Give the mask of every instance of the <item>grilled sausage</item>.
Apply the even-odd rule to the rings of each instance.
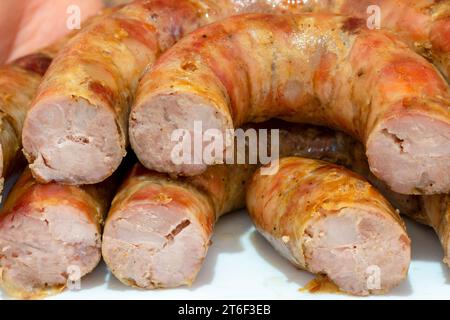
[[[0,155],[0,194],[3,189],[4,180],[14,169],[19,167],[24,164],[21,151],[21,136],[23,124],[27,111],[41,79],[52,59],[57,52],[67,40],[67,36],[53,45],[41,51],[21,58],[16,60],[10,64],[0,66],[0,142],[1,146]]]
[[[323,14],[288,16],[252,14],[233,17],[197,30],[186,37],[165,53],[141,81],[130,117],[130,142],[140,161],[147,167],[159,171],[193,176],[204,171],[207,164],[178,164],[172,160],[171,153],[179,142],[172,139],[172,133],[179,128],[188,130],[193,137],[196,122],[201,122],[203,130],[216,129],[225,135],[228,130],[250,121],[261,121],[274,117],[294,122],[306,122],[340,129],[354,136],[364,143],[372,172],[397,192],[407,194],[423,194],[444,193],[450,191],[450,120],[449,87],[438,71],[424,59],[412,51],[395,36],[387,31],[366,29],[364,22],[356,19]]]
[[[72,33],[60,39],[50,46],[37,52],[18,59],[6,65],[0,66],[0,142],[1,146],[0,153],[0,195],[3,188],[4,180],[15,168],[18,168],[25,164],[21,150],[22,146],[21,138],[24,121],[32,99],[35,94],[42,77],[45,73],[52,60],[65,44],[75,35],[77,31],[73,31]],[[117,9],[106,9],[97,16],[89,18],[83,25],[86,25]]]
[[[365,19],[369,18],[374,12],[370,10],[370,6],[378,5],[380,16],[380,26],[394,31],[404,40],[417,52],[429,59],[440,69],[447,79],[450,79],[450,1],[446,0],[435,1],[429,0],[338,0],[318,0],[305,2],[306,10],[330,10],[334,12]]]
[[[8,196],[0,215],[0,273],[1,285],[9,295],[21,298],[37,298],[56,293],[64,289],[69,281],[75,281],[93,270],[101,259],[101,230],[104,217],[109,207],[114,191],[115,180],[111,178],[99,185],[81,187],[60,185],[56,183],[44,185],[40,184],[33,178],[30,170],[26,169]]]
[[[372,186],[359,176],[341,167],[329,163],[301,158],[285,158],[280,160],[280,168],[276,174],[263,176],[259,172],[255,173],[248,187],[247,200],[248,211],[259,232],[286,258],[296,266],[314,273],[324,274],[334,282],[341,290],[358,295],[367,295],[371,293],[383,293],[395,286],[406,277],[410,259],[410,242],[401,219],[388,202]]]
[[[19,164],[21,153],[21,146],[20,135],[23,122],[29,104],[40,80],[40,75],[23,69],[20,66],[10,65],[0,67],[0,128],[0,141],[1,145],[0,160],[0,170],[1,174],[0,181],[0,194],[3,190],[4,180],[12,170],[15,164]],[[39,65],[43,64],[47,57],[43,55],[36,58],[42,61],[37,64]],[[34,59],[32,56],[24,59]]]
[[[125,284],[141,288],[165,288],[191,284],[200,270],[208,249],[216,220],[225,213],[245,207],[245,189],[248,181],[256,169],[257,165],[218,165],[209,167],[201,176],[173,179],[167,175],[148,170],[138,163],[134,168],[116,196],[105,225],[102,247],[103,258],[114,275]],[[275,128],[279,126],[283,128],[280,132],[280,155],[288,154],[322,159],[342,164],[363,172],[368,172],[367,165],[360,157],[364,155],[362,146],[347,135],[322,128],[303,126],[294,127],[278,123],[274,125],[264,124],[258,128]],[[399,195],[391,196],[400,210],[414,214],[418,207],[415,198]]]
[[[67,184],[81,184],[96,183],[103,180],[114,172],[125,154],[128,141],[128,114],[138,81],[145,68],[153,63],[157,57],[185,34],[196,29],[200,26],[243,11],[273,11],[279,1],[260,0],[256,1],[214,0],[142,0],[126,5],[113,14],[82,30],[56,58],[42,82],[26,120],[22,137],[25,152],[34,176],[41,182],[55,181]],[[293,11],[296,7],[282,5],[280,13],[286,8]],[[72,154],[84,154],[83,162]],[[93,165],[86,166],[85,161]]]

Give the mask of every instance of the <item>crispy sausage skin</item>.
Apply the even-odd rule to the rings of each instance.
[[[0,153],[0,170],[1,174],[0,181],[0,194],[3,190],[4,180],[12,170],[15,164],[19,161],[21,154],[21,140],[20,136],[27,109],[40,80],[40,75],[32,71],[28,71],[18,66],[12,64],[0,67],[0,142],[1,146]],[[43,55],[36,59],[46,59]],[[34,59],[33,57],[23,59]]]
[[[23,125],[27,111],[38,86],[39,82],[57,51],[65,40],[61,40],[53,46],[34,54],[23,57],[7,65],[0,66],[0,142],[1,146],[0,153],[0,194],[3,189],[4,179],[16,168],[23,163],[21,149],[21,136]]]
[[[225,135],[227,130],[250,121],[261,121],[274,117],[294,122],[305,122],[337,128],[354,136],[364,143],[372,172],[397,192],[407,194],[423,194],[444,193],[450,191],[450,121],[449,88],[443,77],[431,64],[411,50],[395,36],[387,31],[366,29],[364,23],[356,19],[324,14],[287,16],[263,14],[250,14],[230,18],[197,30],[186,37],[165,53],[141,81],[130,117],[130,140],[133,148],[141,162],[150,169],[186,175],[195,175],[205,170],[206,164],[175,164],[171,159],[171,153],[178,141],[173,141],[172,133],[179,128],[189,130],[194,137],[194,125],[201,121],[203,130],[218,129]]]
[[[263,11],[274,10],[273,6],[284,1],[186,0],[141,0],[124,6],[116,12],[84,28],[64,49],[53,62],[40,87],[26,119],[22,138],[25,152],[34,176],[41,182],[54,181],[67,184],[85,184],[96,183],[105,179],[115,171],[125,154],[128,141],[128,119],[130,106],[139,78],[146,67],[152,65],[156,58],[185,34],[213,21],[244,11]],[[280,4],[280,13],[286,8],[292,11],[297,7],[290,8]],[[83,154],[84,160],[80,161],[72,154]]]
[[[450,80],[450,1],[446,0],[435,1],[431,0],[334,0],[317,0],[305,2],[305,7],[310,10],[330,10],[334,12],[361,18],[366,19],[373,15],[374,11],[370,10],[370,6],[378,6],[380,13],[380,27],[389,29],[395,32],[413,48],[417,52],[431,60],[442,72]]]
[[[7,293],[13,296],[26,299],[43,297],[47,295],[58,293],[65,288],[70,274],[74,272],[70,279],[74,280],[85,275],[93,270],[101,259],[101,231],[104,218],[108,210],[114,191],[115,180],[111,178],[101,184],[82,187],[62,185],[54,183],[44,185],[40,184],[33,178],[30,170],[26,169],[8,196],[0,215],[0,272],[1,285]]]
[[[171,178],[167,175],[148,170],[138,163],[134,168],[116,196],[106,222],[103,237],[102,250],[103,258],[115,276],[125,284],[141,288],[166,288],[192,284],[201,267],[209,246],[215,222],[222,214],[245,207],[245,188],[257,166],[248,165],[218,165],[209,167],[202,175],[175,179]],[[306,126],[293,127],[284,126],[280,133],[280,155],[288,154],[322,159],[342,164],[364,172],[369,172],[363,159],[364,155],[362,146],[347,135],[325,129]],[[400,210],[414,214],[418,208],[415,197],[399,195],[390,196]],[[263,124],[266,128],[271,126]]]
[[[440,240],[443,250],[444,256],[443,260],[450,268],[450,195],[434,195],[430,196],[425,196],[421,197],[422,213],[421,221],[429,225],[434,229],[438,236]]]
[[[256,172],[248,186],[247,205],[251,217],[260,233],[286,258],[296,266],[314,273],[324,274],[334,282],[343,291],[358,295],[367,295],[371,293],[383,293],[395,286],[406,277],[410,259],[410,242],[402,221],[391,206],[377,190],[359,176],[341,167],[321,161],[299,158],[285,158],[280,160],[280,170],[274,175],[262,175]],[[370,281],[375,269],[380,277],[378,287]]]
[[[127,285],[147,289],[176,287],[182,285],[190,285],[194,280],[206,255],[216,218],[216,213],[209,194],[205,193],[191,185],[171,179],[165,175],[149,171],[138,164],[134,168],[114,199],[105,226],[102,243],[102,256],[112,273],[122,282]],[[211,184],[218,183],[220,188],[226,185],[220,183],[221,179],[217,177]]]

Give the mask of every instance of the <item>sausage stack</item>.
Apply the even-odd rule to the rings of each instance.
[[[293,2],[286,0],[138,0],[112,8],[87,21],[81,30],[51,47],[0,68],[1,154],[2,183],[21,162],[21,147],[29,165],[8,195],[0,217],[0,280],[7,293],[22,298],[35,298],[58,292],[94,269],[102,256],[112,273],[126,285],[148,289],[174,287],[193,284],[206,256],[216,221],[226,213],[246,207],[257,230],[295,267],[326,276],[346,293],[360,295],[386,293],[407,277],[411,246],[400,212],[433,227],[441,239],[446,264],[450,259],[450,225],[450,84],[450,1],[350,0]],[[230,143],[215,151],[212,161],[174,162],[174,131],[181,130],[191,137],[198,133],[197,123],[202,123],[201,134],[213,131],[224,137],[233,129],[280,129],[278,171],[266,176],[260,164],[227,164],[221,161],[225,153],[235,156]],[[381,26],[371,27],[367,21],[367,7],[374,6],[384,13]],[[195,150],[209,147],[205,139],[188,155],[196,158]],[[370,278],[375,267],[380,279],[374,286]],[[127,152],[136,154],[138,160],[123,160]]]

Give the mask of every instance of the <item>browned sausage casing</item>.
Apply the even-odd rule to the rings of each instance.
[[[9,295],[21,298],[37,298],[56,293],[64,289],[69,282],[68,277],[75,281],[93,270],[101,259],[101,236],[103,220],[107,212],[115,189],[116,181],[111,178],[99,185],[86,186],[82,187],[62,185],[56,183],[40,184],[33,178],[30,170],[26,169],[8,196],[0,214],[0,277],[1,285]]]
[[[0,194],[3,189],[4,179],[16,168],[23,163],[21,149],[21,136],[23,124],[25,117],[33,96],[35,93],[40,80],[60,46],[60,42],[52,47],[42,51],[19,59],[8,65],[0,66],[0,142],[1,146],[0,155]]]
[[[4,180],[13,170],[24,164],[21,151],[22,147],[21,135],[26,115],[33,97],[41,80],[52,60],[61,49],[77,32],[73,32],[59,40],[52,45],[37,52],[18,59],[6,65],[0,66],[0,142],[1,146],[0,155],[0,195],[2,191]],[[117,9],[106,9],[97,16],[89,18],[84,24],[86,25]]]
[[[324,274],[334,282],[341,290],[359,295],[386,292],[406,277],[410,259],[410,242],[400,217],[378,191],[362,178],[342,167],[320,161],[301,158],[285,158],[280,160],[280,168],[276,174],[263,176],[257,171],[249,184],[247,195],[247,206],[251,217],[260,233],[286,258],[298,267],[319,274]],[[380,276],[375,284],[373,276]]]
[[[191,175],[202,173],[207,164],[175,164],[170,155],[178,143],[171,137],[175,129],[187,129],[194,137],[194,125],[200,122],[204,131],[214,128],[226,135],[226,131],[249,121],[261,121],[276,117],[293,122],[305,122],[333,127],[349,133],[364,143],[372,172],[397,192],[407,194],[423,194],[444,193],[450,191],[450,100],[449,87],[440,73],[430,63],[407,47],[399,38],[389,32],[381,30],[367,30],[364,22],[356,19],[324,14],[314,15],[275,15],[251,14],[229,18],[197,30],[180,41],[163,55],[141,82],[130,118],[130,141],[139,159],[146,167],[163,172]]]
[[[257,166],[243,165],[218,165],[210,167],[200,176],[174,179],[162,174],[147,170],[139,164],[134,168],[116,196],[106,222],[103,237],[102,251],[104,259],[115,276],[125,284],[143,288],[175,287],[192,283],[201,267],[209,246],[215,222],[222,215],[233,210],[243,208],[245,204],[245,188]],[[283,127],[280,133],[280,154],[287,154],[317,158],[339,163],[367,173],[367,165],[362,158],[364,155],[362,146],[344,134],[321,128],[302,126],[295,127],[279,124],[272,126],[264,123],[261,128],[275,128],[279,125]],[[391,197],[401,210],[413,213],[419,208],[415,198],[398,195]]]
[[[147,66],[151,66],[156,58],[184,35],[206,24],[242,11],[258,11],[275,10],[279,6],[284,9],[283,1],[270,1],[262,0],[247,2],[228,0],[141,0],[124,6],[114,13],[84,28],[64,49],[53,62],[40,87],[26,119],[22,138],[25,152],[34,176],[41,182],[55,181],[67,184],[83,184],[96,183],[105,179],[115,171],[125,154],[128,141],[128,119],[130,106],[140,77]],[[83,154],[83,160],[73,156],[73,154]],[[288,7],[290,11],[298,6]]]
[[[305,9],[314,10],[330,10],[334,12],[357,17],[362,18],[367,20],[374,17],[374,6],[377,6],[380,14],[380,27],[389,29],[394,31],[414,49],[423,56],[429,58],[442,72],[450,80],[450,1],[446,0],[434,1],[430,0],[329,0],[316,0],[305,3]]]

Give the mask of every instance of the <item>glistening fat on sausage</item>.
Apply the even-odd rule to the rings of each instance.
[[[365,21],[327,14],[290,16],[251,14],[229,18],[202,28],[190,34],[166,52],[142,79],[130,117],[130,142],[139,159],[146,167],[160,171],[194,176],[206,169],[206,164],[175,164],[171,158],[171,153],[177,143],[171,139],[174,129],[184,128],[194,135],[194,127],[197,121],[202,123],[203,130],[217,129],[225,135],[227,130],[250,121],[261,121],[275,117],[294,122],[305,122],[333,127],[351,134],[364,143],[372,172],[397,192],[407,194],[425,194],[450,192],[450,88],[440,73],[430,63],[407,47],[398,37],[387,31],[366,29]]]
[[[395,286],[406,276],[410,260],[410,241],[400,217],[380,193],[362,178],[342,167],[320,161],[301,158],[285,158],[280,160],[280,168],[276,174],[263,176],[258,172],[254,175],[249,185],[247,196],[247,206],[251,217],[260,233],[286,258],[298,267],[314,273],[324,274],[334,282],[341,290],[359,295],[367,295],[371,293],[383,293]]]

